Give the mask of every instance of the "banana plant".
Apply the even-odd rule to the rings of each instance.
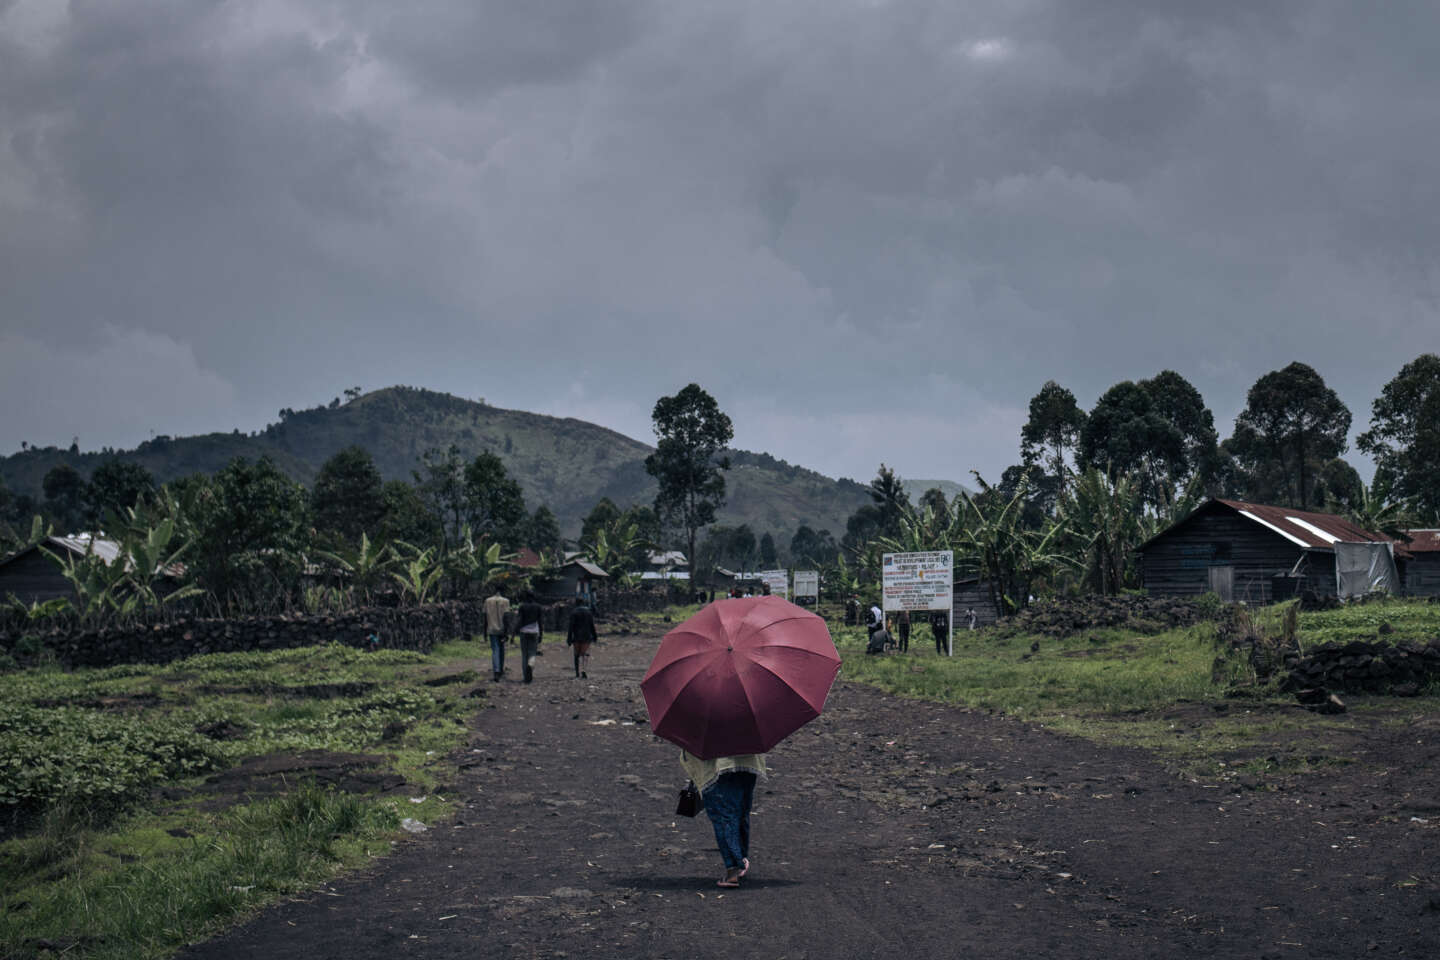
[[[400,563],[401,572],[392,572],[391,576],[400,586],[403,594],[411,598],[417,606],[430,602],[446,570],[433,558],[433,547],[419,551]]]
[[[362,532],[358,547],[341,546],[334,551],[316,551],[318,556],[350,579],[353,588],[358,594],[362,603],[367,604],[372,603],[374,591],[383,577],[399,560],[390,544],[369,541],[368,533]]]
[[[118,557],[112,564],[95,554],[93,541],[87,544],[85,553],[77,557],[66,550],[58,554],[43,545],[39,548],[59,566],[62,574],[70,583],[75,593],[73,604],[82,623],[87,626],[96,626],[110,613],[124,618],[135,610],[134,598],[123,596],[130,577],[123,557]]]
[[[120,557],[116,563],[127,563],[129,591],[141,606],[161,606],[177,602],[203,593],[198,586],[190,584],[173,591],[163,592],[156,587],[165,581],[178,566],[181,555],[188,549],[189,543],[183,543],[173,550],[177,521],[174,516],[164,517],[155,527],[129,535],[122,544]]]
[[[1026,528],[1022,521],[1024,505],[1029,486],[1028,474],[1022,478],[1013,496],[1006,500],[976,472],[972,471],[981,492],[977,497],[962,491],[950,536],[957,553],[957,567],[966,562],[973,564],[981,577],[992,584],[1004,609],[1013,612],[1027,605],[1032,588],[1058,572],[1075,566],[1074,560],[1059,550],[1059,543],[1067,527],[1067,521],[1049,522],[1039,530]]]

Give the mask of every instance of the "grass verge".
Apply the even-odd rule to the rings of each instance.
[[[468,698],[478,661],[489,652],[478,643],[455,640],[426,655],[405,651],[364,651],[338,646],[197,657],[164,666],[129,665],[99,670],[35,670],[0,677],[0,811],[9,813],[0,850],[0,957],[163,957],[282,896],[304,889],[389,850],[403,816],[429,823],[446,816],[450,799],[436,794],[454,771],[444,757],[467,735],[467,719],[480,701]],[[303,760],[314,756],[344,761],[406,785],[397,795],[346,792],[308,780]],[[203,783],[205,775],[279,755],[297,772],[253,795],[243,777],[225,791]]]

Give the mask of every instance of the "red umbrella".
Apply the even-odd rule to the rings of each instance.
[[[715,601],[666,634],[641,684],[654,733],[704,759],[764,752],[820,714],[841,662],[823,619],[777,596]]]

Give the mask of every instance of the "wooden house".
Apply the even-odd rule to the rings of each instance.
[[[1400,562],[1405,591],[1409,596],[1440,597],[1440,529],[1413,529],[1404,531],[1403,558]]]
[[[26,605],[58,598],[75,600],[75,590],[63,574],[60,566],[47,552],[55,556],[70,556],[78,559],[90,554],[104,561],[107,567],[120,557],[120,543],[87,533],[68,536],[48,536],[41,541],[0,561],[0,600],[13,595]],[[185,574],[183,565],[177,563],[165,571],[165,579],[173,585]]]
[[[583,595],[593,598],[602,583],[609,579],[608,573],[590,561],[577,556],[562,564],[554,580],[548,581],[540,591],[545,599],[552,601],[568,601]]]
[[[976,627],[995,625],[1001,615],[998,590],[991,581],[970,576],[954,580],[952,591],[952,622],[956,631],[968,629],[969,624],[968,611],[972,609],[976,612]]]
[[[1210,499],[1182,520],[1139,546],[1143,585],[1154,596],[1194,596],[1213,591],[1227,602],[1268,603],[1307,591],[1321,597],[1337,595],[1336,543],[1389,544],[1389,539],[1334,515],[1223,499]]]

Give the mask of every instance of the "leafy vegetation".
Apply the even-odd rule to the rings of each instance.
[[[229,806],[201,802],[200,777],[256,758],[324,751],[401,776],[425,802],[405,805],[404,815],[429,820],[443,815],[447,800],[433,796],[438,780],[436,760],[464,737],[464,719],[474,708],[464,683],[426,684],[435,672],[473,666],[478,647],[457,640],[428,655],[394,650],[366,651],[337,646],[199,656],[160,667],[131,665],[69,673],[44,668],[0,677],[0,808],[6,825],[0,840],[0,943],[22,950],[27,942],[52,941],[72,955],[92,957],[161,957],[186,941],[215,931],[229,919],[387,850],[401,814],[392,798],[320,788],[301,777],[275,798],[251,803],[234,793]]]

